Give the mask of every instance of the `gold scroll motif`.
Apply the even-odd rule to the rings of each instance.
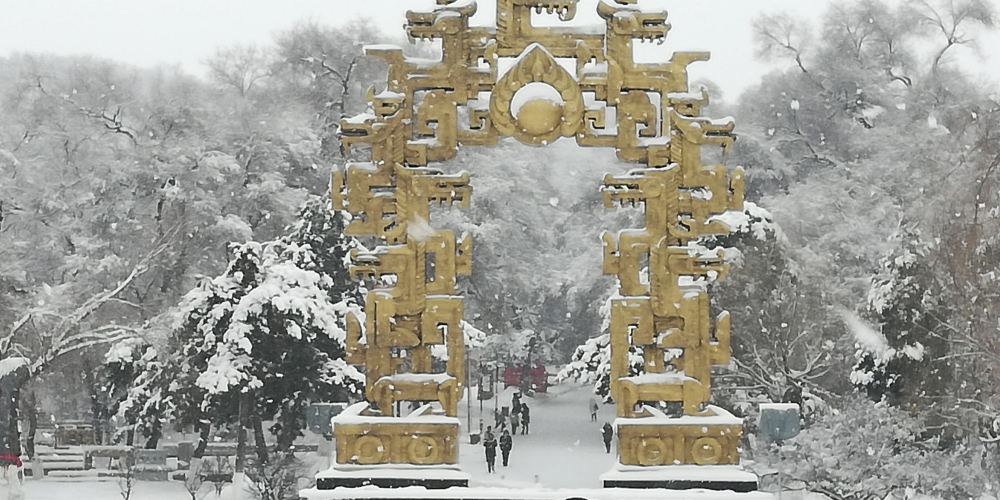
[[[640,165],[624,175],[608,175],[603,182],[605,205],[643,206],[645,227],[603,235],[604,273],[619,277],[619,294],[611,306],[612,392],[621,419],[619,448],[621,464],[639,465],[736,463],[740,426],[659,425],[647,410],[663,402],[678,403],[686,418],[708,416],[712,367],[729,363],[731,323],[727,312],[711,317],[706,283],[723,278],[728,270],[721,253],[708,253],[691,244],[702,237],[729,234],[724,213],[743,210],[743,170],[702,164],[702,147],[730,148],[734,140],[732,121],[702,118],[708,99],[706,91],[689,92],[688,65],[709,59],[705,52],[677,52],[665,63],[638,63],[632,54],[636,42],[663,43],[670,29],[665,12],[640,9],[636,0],[599,0],[597,14],[604,23],[593,27],[540,26],[534,16],[546,12],[568,22],[577,15],[577,0],[497,0],[496,27],[473,27],[469,21],[479,8],[474,0],[440,0],[430,12],[407,12],[405,29],[409,39],[441,42],[440,59],[408,58],[400,47],[381,45],[365,46],[365,53],[388,64],[385,90],[368,92],[369,112],[341,122],[340,136],[345,156],[369,155],[335,172],[331,182],[332,205],[354,215],[345,232],[353,236],[376,238],[381,246],[353,253],[351,275],[376,283],[366,297],[364,319],[351,315],[348,320],[348,361],[365,369],[367,400],[383,417],[394,417],[398,401],[437,401],[447,416],[455,416],[464,374],[463,299],[457,295],[455,278],[471,273],[471,239],[430,227],[430,204],[469,206],[472,188],[467,174],[447,175],[427,165],[454,158],[460,146],[492,146],[505,136],[536,147],[572,136],[580,146],[614,148],[620,160]],[[378,428],[345,428],[336,435],[358,448],[361,463],[456,463],[451,449],[429,438],[421,441],[437,451],[412,454],[390,444],[401,430],[388,418]],[[641,348],[645,374],[632,377],[628,362],[629,348]],[[430,347],[444,345],[449,355],[443,372],[435,373]]]

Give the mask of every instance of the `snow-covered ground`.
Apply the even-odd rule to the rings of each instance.
[[[599,476],[610,469],[615,460],[613,454],[606,454],[601,438],[601,427],[606,420],[614,420],[613,406],[601,406],[598,422],[591,422],[588,405],[592,393],[590,386],[565,385],[550,387],[550,394],[524,400],[530,407],[531,420],[529,435],[514,435],[509,467],[504,468],[498,455],[495,475],[487,472],[484,448],[480,445],[470,445],[464,435],[459,457],[464,470],[472,476],[471,486],[501,486],[561,488],[601,488]],[[492,402],[487,402],[484,408],[486,426],[491,424]],[[473,425],[477,426],[478,404],[473,401]],[[510,397],[503,393],[500,397],[501,406],[510,405]],[[460,414],[466,410],[464,404],[460,409]],[[463,415],[462,424],[467,421]]]
[[[113,481],[97,482],[98,481],[76,482],[49,479],[43,480],[34,480],[28,479],[25,484],[25,500],[122,500],[121,492],[117,483]],[[138,482],[135,487],[130,500],[179,500],[190,498],[180,482]],[[0,499],[6,498],[0,492]]]
[[[469,444],[467,430],[463,429],[460,459],[463,469],[472,476],[471,487],[482,487],[569,489],[602,488],[599,476],[612,467],[614,454],[606,454],[601,439],[600,428],[605,421],[613,420],[613,406],[601,405],[598,422],[591,422],[588,407],[591,394],[589,386],[564,385],[552,387],[549,394],[526,400],[531,412],[530,434],[515,436],[509,467],[503,467],[498,455],[496,474],[487,473],[483,446]],[[116,481],[89,481],[73,482],[51,479],[29,480],[25,484],[26,500],[121,500],[120,489]],[[162,483],[138,482],[131,500],[175,500],[190,498],[181,484],[176,482]],[[490,424],[493,405],[492,401],[484,403],[485,423]],[[473,425],[478,427],[479,404],[473,400]],[[461,423],[467,423],[466,405],[463,400],[460,411]],[[510,398],[508,393],[500,396],[500,405],[510,405]],[[214,500],[215,496],[206,485],[204,500]]]

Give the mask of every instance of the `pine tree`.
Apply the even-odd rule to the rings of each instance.
[[[110,417],[118,413],[122,403],[127,399],[132,384],[140,368],[145,352],[150,346],[141,338],[131,337],[118,342],[110,347],[104,357],[103,363],[96,369],[92,379],[93,386],[91,390],[92,410],[94,414],[96,440],[100,443],[103,439],[104,429]],[[88,378],[88,374],[84,374],[84,378]]]
[[[345,362],[345,318],[348,310],[359,310],[360,285],[350,280],[345,266],[348,253],[357,243],[343,234],[344,214],[330,211],[324,200],[310,199],[285,237],[263,243],[251,242],[232,245],[232,258],[226,271],[216,278],[205,281],[186,294],[176,309],[169,356],[164,357],[162,373],[158,377],[154,370],[144,374],[161,392],[154,395],[168,406],[178,423],[198,426],[204,442],[210,425],[222,426],[237,423],[240,399],[248,402],[256,436],[258,457],[265,461],[267,453],[260,427],[263,420],[275,421],[270,430],[276,436],[279,449],[288,451],[305,426],[305,409],[310,401],[342,400],[357,395],[363,386],[363,375]]]
[[[558,382],[569,381],[574,381],[585,384],[593,384],[593,392],[605,402],[612,402],[610,390],[611,353],[610,342],[610,335],[606,333],[588,340],[576,349],[570,361],[557,376]],[[643,373],[644,362],[641,348],[631,346],[629,352],[629,363],[631,374],[636,375]]]
[[[134,432],[140,432],[146,439],[144,447],[150,449],[156,448],[164,425],[172,409],[172,401],[164,393],[167,377],[164,371],[164,363],[158,359],[158,351],[152,347],[148,347],[139,360],[135,363],[136,377],[129,388],[128,393],[118,408],[118,415],[122,416],[127,424],[124,430],[128,433],[127,444],[134,444]]]
[[[905,229],[893,237],[899,248],[883,260],[880,274],[873,278],[867,302],[867,313],[880,327],[885,343],[881,348],[859,344],[856,364],[850,378],[855,386],[876,401],[882,400],[915,411],[936,407],[940,410],[948,398],[952,377],[952,368],[945,357],[949,351],[945,323],[950,315],[947,303],[932,267],[932,248],[921,240],[919,231]]]

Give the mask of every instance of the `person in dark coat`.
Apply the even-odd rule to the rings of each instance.
[[[502,463],[504,467],[508,466],[509,457],[512,447],[512,438],[509,432],[505,430],[502,435],[499,442],[499,446],[502,454]]]
[[[489,426],[484,434],[483,441],[483,445],[485,449],[486,460],[489,473],[495,472],[495,465],[497,442],[496,438],[493,433],[491,426]]]
[[[604,444],[606,449],[606,453],[610,454],[612,441],[614,432],[612,425],[610,423],[606,422],[602,428],[602,436]]]
[[[530,420],[530,411],[528,405],[521,403],[521,414],[520,419],[522,427],[521,435],[525,435],[528,433]]]

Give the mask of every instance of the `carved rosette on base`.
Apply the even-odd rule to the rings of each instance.
[[[469,22],[478,9],[475,0],[438,0],[432,12],[406,12],[406,32],[410,39],[440,42],[441,60],[407,58],[399,46],[367,45],[365,54],[387,63],[386,88],[368,90],[369,112],[340,122],[340,138],[346,158],[368,157],[335,170],[331,184],[332,207],[354,215],[345,233],[374,240],[371,251],[353,251],[351,274],[370,283],[363,314],[350,314],[347,331],[348,362],[365,370],[367,402],[336,419],[337,466],[321,477],[320,485],[354,485],[378,477],[385,486],[419,484],[405,471],[430,467],[456,472],[457,410],[464,374],[463,300],[456,290],[456,277],[471,274],[471,240],[430,226],[430,204],[469,206],[472,190],[467,173],[449,175],[428,165],[454,158],[459,146],[491,146],[508,137],[535,147],[570,138],[583,147],[614,148],[619,159],[638,166],[624,175],[606,175],[603,184],[605,205],[643,206],[646,227],[603,235],[604,273],[617,276],[620,286],[611,308],[612,394],[617,403],[620,463],[606,484],[687,487],[675,479],[686,474],[705,476],[706,466],[726,475],[738,462],[739,420],[709,405],[712,367],[729,363],[729,313],[711,317],[707,284],[723,277],[728,270],[721,253],[708,251],[697,244],[700,238],[728,234],[743,209],[743,171],[702,163],[703,146],[728,149],[734,141],[732,121],[703,118],[707,92],[690,92],[687,68],[693,62],[709,60],[708,52],[675,52],[663,63],[638,63],[633,58],[635,42],[663,42],[670,28],[665,12],[641,9],[637,0],[597,0],[601,26],[540,26],[532,16],[545,11],[568,23],[577,13],[577,0],[496,0],[496,27],[472,27]],[[629,349],[643,352],[644,374],[630,374]],[[401,402],[430,403],[409,416],[398,415]],[[445,364],[432,358],[433,347],[448,351]],[[666,403],[676,404],[676,416],[660,413]],[[453,473],[437,485],[462,483]]]

